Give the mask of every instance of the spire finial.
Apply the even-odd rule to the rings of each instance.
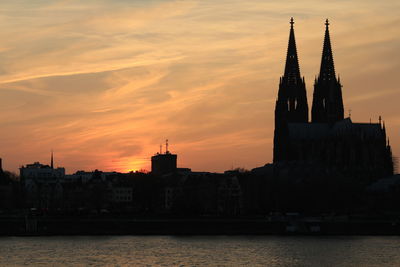
[[[329,25],[329,20],[327,18],[325,23],[326,27],[327,29]]]
[[[294,21],[293,17],[291,17],[290,24],[291,24],[291,28],[293,28]]]

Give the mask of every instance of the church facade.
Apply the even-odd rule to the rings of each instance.
[[[374,179],[388,176],[393,174],[393,163],[391,149],[386,134],[385,124],[379,118],[379,123],[353,123],[350,117],[344,118],[344,108],[342,96],[342,86],[340,80],[336,75],[330,38],[328,19],[325,24],[325,34],[319,75],[315,79],[312,105],[311,110],[311,121],[309,121],[309,111],[304,77],[301,77],[295,39],[293,18],[291,18],[289,40],[284,74],[280,79],[278,95],[276,103],[273,159],[274,163],[302,162],[323,166],[327,171],[340,172],[347,176]]]

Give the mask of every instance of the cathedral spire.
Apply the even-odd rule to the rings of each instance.
[[[300,76],[300,72],[294,30],[294,21],[292,17],[290,20],[290,26],[289,39],[285,67],[283,76],[280,78],[278,94],[275,109],[275,121],[274,144],[274,162],[280,161],[287,158],[285,151],[286,141],[285,142],[286,130],[288,123],[308,123],[308,108],[306,90],[304,79]]]
[[[323,123],[333,123],[344,119],[344,110],[342,96],[342,86],[340,82],[336,77],[331,43],[329,29],[329,22],[326,18],[325,27],[325,34],[321,62],[320,72],[314,86],[313,102],[312,109],[312,122]]]
[[[329,31],[329,22],[326,18],[325,27],[326,25],[325,34],[321,63],[320,71],[320,75],[319,77],[324,80],[336,80],[332,50]]]
[[[284,78],[288,79],[291,83],[292,82],[296,83],[300,79],[300,72],[297,53],[295,37],[294,30],[294,26],[293,28],[294,23],[293,16],[290,21],[291,26],[289,35],[289,39],[287,53],[285,68],[284,74]]]
[[[276,107],[282,111],[281,118],[285,117],[285,122],[308,122],[308,108],[305,84],[304,79],[301,78],[294,31],[294,22],[293,17],[290,20],[290,28],[289,37],[286,60],[284,74],[280,81],[278,96],[278,102]]]

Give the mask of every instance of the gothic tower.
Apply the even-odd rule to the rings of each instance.
[[[293,26],[294,22],[292,17],[290,23],[291,24],[289,38],[285,69],[284,74],[280,79],[278,97],[276,102],[275,113],[274,151],[273,160],[275,162],[285,159],[285,140],[287,124],[295,122],[304,123],[308,123],[308,107],[304,77],[301,79],[300,72]]]
[[[313,97],[312,112],[312,123],[333,123],[344,119],[344,112],[340,79],[337,79],[335,73],[332,51],[329,33],[329,23],[327,18],[325,25],[326,26],[324,42],[319,76],[315,80]]]

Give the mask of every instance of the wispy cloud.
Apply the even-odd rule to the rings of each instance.
[[[294,16],[301,71],[305,76],[310,103],[312,93],[312,81],[319,68],[325,17],[331,18],[331,34],[337,71],[341,75],[346,109],[351,107],[354,120],[367,121],[374,114],[386,116],[391,135],[400,130],[393,101],[399,97],[397,74],[400,60],[398,50],[400,39],[397,28],[400,4],[395,1],[380,2],[370,1],[338,1],[322,4],[317,0],[279,2],[258,0],[244,1],[185,1],[181,0],[115,1],[110,0],[88,1],[69,0],[13,1],[0,2],[0,120],[2,127],[0,134],[0,144],[7,168],[15,170],[19,165],[38,160],[47,162],[50,149],[56,150],[57,161],[70,172],[79,169],[129,170],[149,167],[149,158],[165,138],[171,139],[171,150],[178,153],[180,164],[198,170],[222,171],[233,166],[252,168],[272,161],[273,112],[279,78],[283,70],[288,35],[289,17]],[[395,153],[400,149],[398,138],[391,138]]]

